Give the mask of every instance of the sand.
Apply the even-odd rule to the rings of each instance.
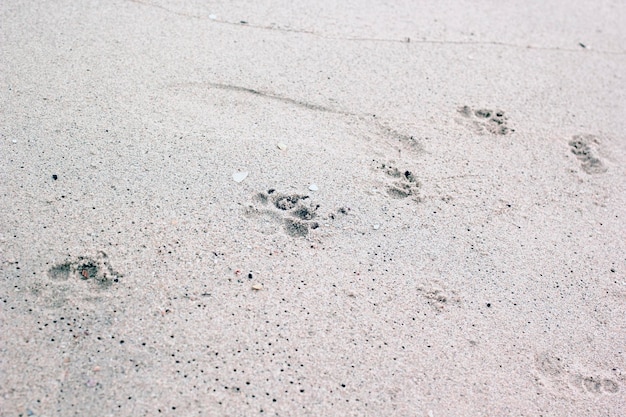
[[[195,0],[33,1],[0,2],[0,416],[251,416],[626,416],[626,95],[625,4],[610,1],[496,2],[211,2]]]

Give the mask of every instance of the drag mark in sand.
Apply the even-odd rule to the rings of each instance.
[[[229,91],[242,92],[277,101],[298,106],[310,110],[336,114],[346,116],[355,117],[365,121],[368,121],[376,125],[384,134],[395,138],[404,146],[412,150],[421,150],[421,147],[414,136],[401,133],[381,122],[372,118],[374,116],[364,113],[356,113],[327,107],[299,100],[268,92],[250,88],[228,84],[216,83],[207,81],[206,85],[211,88],[219,89]]]
[[[238,92],[252,95],[258,97],[296,106],[304,109],[342,116],[348,117],[356,120],[362,123],[368,124],[378,131],[380,136],[392,140],[391,146],[398,146],[398,151],[405,150],[412,154],[420,153],[423,149],[418,139],[414,135],[402,133],[391,127],[386,123],[378,119],[372,114],[361,112],[352,112],[344,110],[332,108],[312,103],[307,101],[294,99],[286,96],[259,89],[230,84],[211,82],[194,82],[170,84],[169,87],[198,88],[204,88],[220,90],[236,93]]]
[[[354,116],[354,114],[314,104],[285,97],[267,92],[239,86],[217,83],[212,83],[210,82],[206,84],[211,88],[248,93],[265,98],[279,101],[285,103],[295,105],[307,109],[316,111],[332,113],[344,115]]]

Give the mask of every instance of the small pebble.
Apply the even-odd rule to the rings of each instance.
[[[17,142],[17,140],[13,139],[12,142],[14,144],[18,143]]]
[[[208,19],[215,20],[217,19],[217,15],[213,14],[210,14],[208,17],[210,18]]]
[[[380,228],[380,224],[374,224],[373,227],[376,231],[377,230]]]
[[[252,285],[252,289],[258,291],[264,288],[263,287],[261,284],[257,283]]]
[[[52,177],[53,180],[57,180],[58,179],[58,175],[57,174],[53,174]]]
[[[309,186],[309,190],[312,191],[318,191],[319,188],[318,187],[316,184],[312,184]]]
[[[282,150],[286,150],[287,149],[287,145],[284,143],[281,142],[277,144],[278,149]]]
[[[238,183],[242,182],[248,175],[248,172],[246,171],[242,172],[237,172],[233,173],[233,180]]]

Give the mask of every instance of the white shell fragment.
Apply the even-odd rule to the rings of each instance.
[[[233,173],[233,180],[238,183],[240,183],[248,176],[248,172],[246,171],[242,171],[244,172],[237,172]]]
[[[282,150],[286,150],[287,149],[287,145],[285,143],[279,142],[281,143],[277,143],[277,145],[278,149]]]
[[[253,284],[252,287],[253,290],[258,291],[263,289],[263,286],[261,284],[257,283],[255,284]]]
[[[316,184],[312,184],[309,186],[309,190],[312,191],[318,191],[319,188],[318,187]]]

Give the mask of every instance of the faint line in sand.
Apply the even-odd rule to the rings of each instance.
[[[211,82],[202,82],[200,83],[186,83],[176,84],[179,86],[191,86],[198,85],[226,91],[239,92],[245,93],[264,98],[277,101],[310,110],[334,114],[351,117],[374,126],[385,136],[393,138],[397,143],[395,145],[400,146],[399,151],[401,157],[401,147],[412,152],[417,152],[424,151],[417,138],[413,135],[402,133],[393,128],[389,127],[386,123],[376,119],[374,115],[366,113],[355,113],[339,109],[335,109],[312,103],[287,97],[270,92],[252,88],[230,84]]]
[[[344,115],[355,116],[354,114],[347,112],[311,103],[290,98],[279,95],[250,88],[227,84],[208,82],[206,85],[212,88],[230,91],[244,92],[247,93],[293,105],[311,110],[339,114]]]
[[[547,46],[527,45],[496,41],[478,41],[446,40],[416,39],[408,37],[401,38],[349,37],[323,34],[314,31],[294,28],[288,28],[271,25],[259,25],[245,21],[233,22],[196,14],[186,13],[156,4],[141,0],[128,0],[128,1],[146,6],[160,9],[176,15],[199,20],[209,20],[216,23],[241,27],[247,27],[262,30],[268,30],[289,33],[298,33],[313,36],[324,39],[347,41],[374,42],[416,44],[453,45],[488,46],[495,46],[534,50],[539,50],[563,52],[588,53],[596,53],[612,55],[626,55],[626,51],[616,51],[592,49],[579,43],[580,48],[564,48]]]

